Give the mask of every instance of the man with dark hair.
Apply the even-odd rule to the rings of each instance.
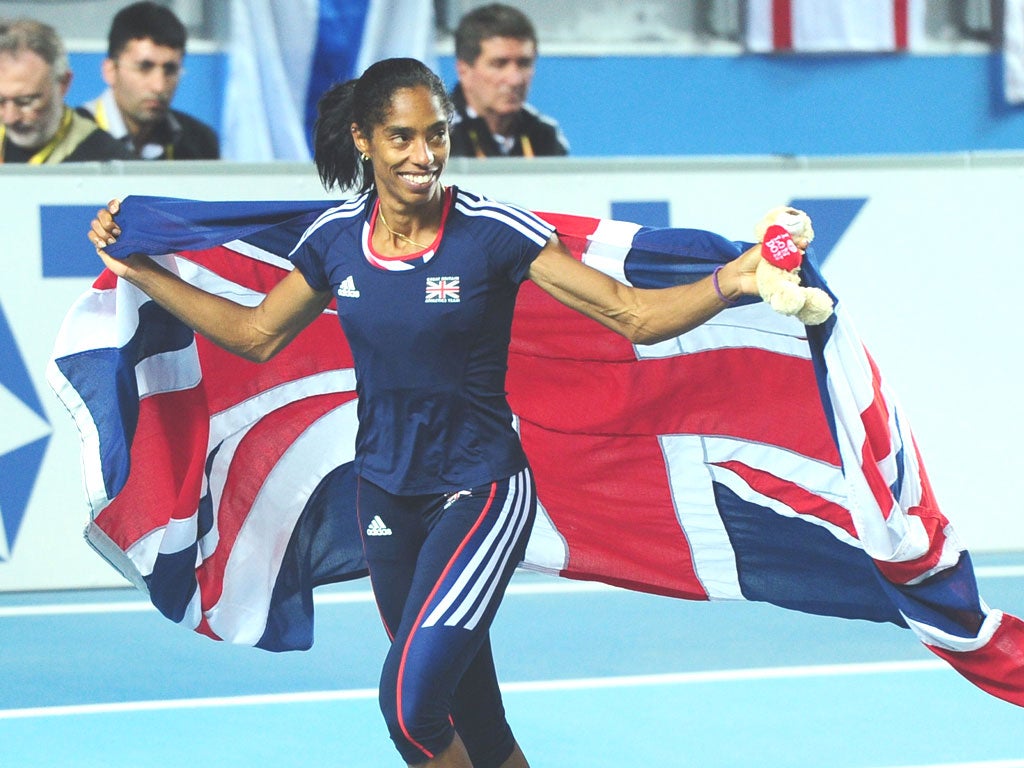
[[[519,156],[523,157],[568,155],[569,146],[556,121],[540,113],[526,102],[537,59],[537,38],[532,22],[521,11],[506,5],[495,3],[476,8],[462,17],[455,33],[456,69],[459,81],[451,95],[457,111],[451,129],[451,156],[481,157],[496,156]]]
[[[117,141],[91,121],[77,114],[64,102],[72,77],[64,44],[53,27],[31,19],[0,20],[0,154],[0,163],[52,164],[66,162],[129,159],[130,155]]]
[[[102,77],[109,87],[100,97],[78,109],[88,115],[102,127],[124,143],[136,158],[150,160],[219,159],[219,139],[211,127],[191,116],[169,108],[182,76],[186,41],[186,28],[170,9],[149,1],[134,3],[120,10],[114,17],[108,36],[108,54],[102,65]]]

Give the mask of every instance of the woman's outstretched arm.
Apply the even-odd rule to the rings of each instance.
[[[628,286],[576,260],[554,235],[531,265],[529,276],[538,286],[562,303],[594,319],[635,343],[649,344],[671,338],[701,325],[735,300],[747,295],[757,295],[755,271],[760,260],[760,246],[755,246],[724,266],[716,275],[718,291],[711,276],[694,283],[658,289],[644,289]]]
[[[259,362],[269,359],[287,344],[322,312],[331,299],[331,293],[312,290],[299,270],[294,270],[279,282],[257,306],[246,306],[209,293],[190,284],[144,255],[134,255],[124,259],[113,259],[103,248],[115,242],[121,231],[115,220],[120,204],[115,200],[98,212],[92,223],[89,237],[107,268],[116,275],[136,286],[180,320],[222,348],[248,359]]]

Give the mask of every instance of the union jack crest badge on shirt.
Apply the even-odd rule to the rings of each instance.
[[[460,303],[460,278],[456,276],[442,276],[440,277],[426,277],[425,303]]]

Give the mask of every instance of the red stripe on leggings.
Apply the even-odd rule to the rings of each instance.
[[[423,620],[428,607],[432,602],[445,579],[470,540],[480,527],[492,504],[496,493],[497,483],[492,483],[489,497],[478,519],[456,549],[427,599],[423,604],[404,647],[400,664],[397,683],[397,689],[398,705],[397,709],[399,722],[406,739],[422,751],[428,759],[433,759],[435,755],[413,739],[406,728],[402,705],[403,680],[406,667],[407,655],[415,635]]]

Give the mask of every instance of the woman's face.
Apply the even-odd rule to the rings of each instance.
[[[440,177],[448,158],[449,150],[448,121],[440,100],[425,87],[401,88],[392,95],[390,110],[382,123],[373,127],[371,135],[367,136],[353,126],[353,134],[357,149],[371,157],[376,188],[383,201],[393,208],[413,207],[439,198],[442,191]]]

